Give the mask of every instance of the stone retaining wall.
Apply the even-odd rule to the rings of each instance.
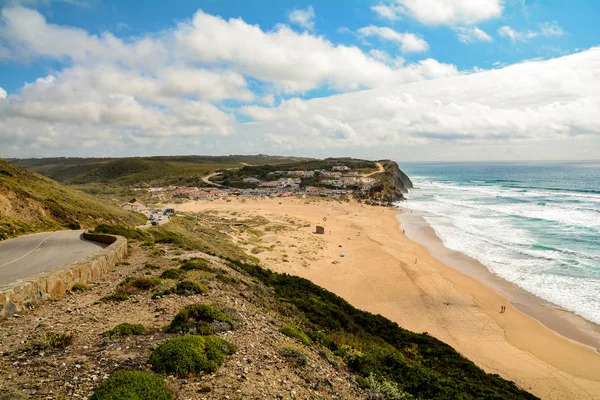
[[[123,260],[127,253],[127,239],[120,236],[84,232],[82,235],[84,239],[111,244],[99,253],[83,261],[58,267],[17,281],[0,289],[0,317],[6,317],[33,307],[47,300],[57,300],[64,296],[76,283],[90,283],[103,278],[118,262]]]

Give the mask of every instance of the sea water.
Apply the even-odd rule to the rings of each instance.
[[[534,294],[600,325],[600,162],[533,162],[522,163],[400,163],[401,169],[411,178],[415,187],[401,207],[425,212],[424,218],[448,248],[461,252],[479,261],[492,272]]]

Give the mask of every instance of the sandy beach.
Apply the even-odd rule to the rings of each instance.
[[[595,350],[600,342],[597,326],[587,323],[578,317],[547,304],[495,277],[482,266],[458,253],[444,252],[431,229],[406,215],[396,218],[400,210],[323,200],[290,199],[245,199],[202,201],[173,205],[178,211],[225,213],[242,219],[259,216],[267,218],[272,224],[270,229],[237,239],[249,252],[260,258],[264,266],[306,278],[346,299],[356,307],[385,316],[405,328],[418,332],[426,332],[447,343],[489,373],[496,373],[544,399],[600,399],[600,354]],[[325,235],[314,234],[316,223],[325,226]],[[507,312],[499,313],[504,304]]]

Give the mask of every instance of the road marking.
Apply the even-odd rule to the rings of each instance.
[[[22,259],[26,257],[36,251],[53,236],[57,234],[55,233],[50,236],[46,238],[42,239],[42,241],[33,249],[24,255],[16,259],[4,264],[0,265],[0,268],[9,265]]]

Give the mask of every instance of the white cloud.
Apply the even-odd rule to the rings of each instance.
[[[310,6],[305,10],[295,9],[289,13],[288,18],[291,23],[296,24],[308,30],[314,30],[314,20],[316,15],[312,6]]]
[[[510,38],[509,39],[514,42],[521,41],[523,42],[538,36],[537,32],[529,30],[530,31],[517,31],[512,28],[508,26],[504,26],[498,29],[498,34],[502,37]]]
[[[285,100],[286,94],[302,93],[320,87],[346,91],[460,74],[455,66],[429,59],[407,65],[402,58],[391,58],[383,52],[366,53],[358,48],[334,44],[322,37],[305,32],[297,33],[284,24],[267,31],[238,19],[225,20],[199,11],[189,20],[178,23],[174,28],[143,36],[118,38],[109,32],[93,35],[82,29],[49,23],[39,11],[14,6],[0,11],[0,55],[16,63],[42,59],[55,60],[66,65],[63,69],[24,85],[21,90],[6,96],[0,103],[0,146],[21,155],[27,152],[43,155],[80,152],[95,146],[113,152],[144,148],[151,152],[159,144],[186,143],[180,148],[189,149],[187,144],[208,145],[201,137],[211,137],[211,143],[225,143],[227,135],[235,135],[238,123],[235,118],[236,108],[221,102],[230,99],[245,103],[286,106],[289,117],[302,112],[302,100]],[[247,114],[268,119],[268,111],[249,105],[241,109]],[[403,45],[407,50],[419,45],[419,40],[407,36]],[[236,146],[246,142],[239,138],[229,144]],[[173,137],[183,139],[168,142]]]
[[[503,0],[396,0],[399,7],[395,11],[406,14],[427,25],[472,25],[486,20],[501,17],[503,9]]]
[[[0,100],[3,99],[5,99],[7,97],[7,93],[1,86],[0,89]]]
[[[416,52],[423,52],[427,51],[429,47],[427,42],[421,37],[411,33],[400,33],[388,27],[379,27],[371,25],[366,27],[360,28],[358,31],[359,35],[366,37],[374,36],[386,40],[397,42],[400,46],[400,48],[403,53]]]
[[[493,40],[491,36],[476,26],[470,27],[459,27],[455,28],[456,33],[457,31],[457,36],[460,41],[466,44],[470,44],[476,42],[489,42]]]
[[[545,36],[561,36],[565,35],[565,34],[564,30],[560,27],[557,21],[554,21],[550,22],[545,22],[541,24],[540,25],[540,33]]]
[[[371,10],[378,14],[381,18],[386,19],[391,21],[395,21],[401,18],[402,10],[399,6],[379,4],[371,7]]]
[[[295,100],[293,104],[284,103],[274,108],[257,107],[243,112],[260,122],[245,124],[237,129],[243,134],[261,136],[263,143],[276,136],[285,146],[297,149],[325,149],[391,148],[406,154],[433,144],[443,142],[448,151],[459,154],[465,145],[492,143],[535,143],[536,148],[547,150],[546,143],[579,140],[592,137],[600,140],[600,81],[594,78],[600,71],[600,48],[593,48],[583,52],[546,61],[530,61],[499,69],[429,81],[422,81],[309,100]]]

